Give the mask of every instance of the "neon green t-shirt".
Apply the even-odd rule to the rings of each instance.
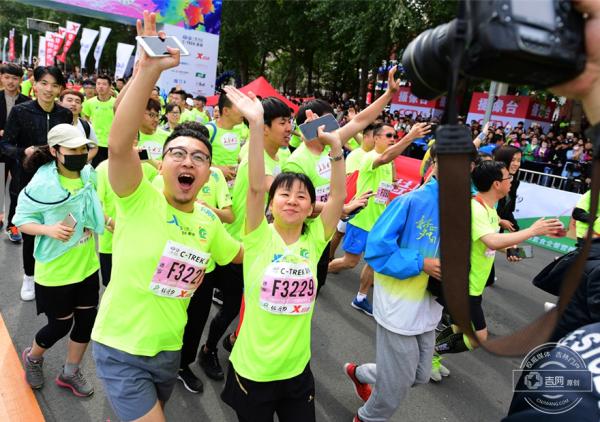
[[[183,333],[187,320],[186,310],[191,296],[202,281],[204,273],[213,269],[215,264],[226,265],[237,255],[240,249],[240,244],[229,236],[217,216],[207,208],[196,204],[194,211],[190,213],[183,212],[170,206],[163,194],[153,187],[147,180],[143,179],[137,189],[130,196],[116,199],[117,216],[111,281],[102,299],[92,334],[92,339],[100,343],[134,355],[143,356],[154,356],[162,351],[176,351],[181,349]]]
[[[138,146],[143,148],[147,150],[150,157],[155,160],[159,160],[162,159],[163,146],[170,133],[162,129],[159,126],[153,134],[147,134],[139,132],[138,142]]]
[[[364,149],[359,148],[352,151],[346,158],[346,174],[351,174],[358,170],[359,170],[361,162],[364,157],[367,153]]]
[[[230,358],[236,372],[245,378],[259,382],[265,382],[288,379],[300,375],[311,358],[311,320],[314,309],[317,286],[317,263],[329,239],[325,238],[321,217],[307,222],[307,228],[298,241],[287,246],[273,226],[267,224],[266,219],[252,232],[243,236],[244,248],[244,285],[245,311],[243,324]]]
[[[591,191],[589,190],[584,193],[578,202],[576,207],[584,210],[589,213],[590,207]],[[581,238],[585,238],[588,228],[588,224],[579,221],[575,221],[576,225],[576,237]],[[594,225],[593,229],[595,233],[600,233],[600,218],[598,218],[594,221]],[[600,217],[600,209],[597,214],[597,217]]]
[[[205,124],[209,122],[210,121],[210,117],[208,113],[204,109],[202,112],[195,108],[191,110],[191,112],[194,116],[195,121]]]
[[[221,170],[215,167],[211,167],[211,173],[208,180],[198,192],[197,199],[214,208],[222,209],[232,205],[231,195],[224,176]],[[162,192],[164,188],[164,180],[161,174],[152,180],[153,186]]]
[[[250,132],[249,133],[249,128],[243,123],[241,123],[235,126],[234,126],[233,130],[236,130],[239,136],[240,142],[240,146],[242,146],[248,141]]]
[[[326,202],[328,198],[330,190],[331,168],[331,163],[329,159],[329,149],[327,146],[318,156],[308,149],[303,142],[290,156],[282,169],[286,172],[294,172],[304,174],[312,181],[316,191],[316,200],[322,202]]]
[[[179,123],[182,123],[188,121],[195,121],[196,119],[194,113],[190,110],[186,108],[184,108],[180,116]]]
[[[21,94],[28,97],[32,88],[32,83],[31,79],[27,79],[22,82],[20,86],[21,90]]]
[[[241,240],[243,234],[242,232],[246,216],[246,210],[247,194],[249,187],[248,162],[247,158],[241,162],[239,167],[232,194],[233,201],[233,205],[232,209],[235,217],[232,223],[226,225],[227,231],[236,239]],[[281,171],[280,163],[272,158],[264,151],[265,175],[274,177],[278,175]]]
[[[357,182],[357,195],[360,195],[370,190],[376,194],[368,199],[367,206],[354,217],[349,223],[355,226],[369,232],[377,220],[385,210],[393,187],[392,163],[382,165],[374,169],[373,164],[375,160],[380,154],[373,150],[366,154],[361,162]]]
[[[215,124],[207,124],[206,126],[209,132],[209,140],[212,139],[212,164],[220,166],[238,166],[238,157],[241,149],[239,130],[234,128],[230,130],[220,128]],[[217,129],[216,133],[213,139],[213,136],[216,127]]]
[[[291,155],[291,153],[288,147],[280,147],[279,151],[278,152],[278,157],[282,167],[286,164],[289,159]]]
[[[108,174],[108,160],[104,160],[96,167],[97,179],[97,193],[103,208],[104,214],[113,219],[116,227],[116,208],[115,201],[117,197],[110,184]],[[112,254],[112,245],[113,233],[105,229],[103,233],[98,236],[98,252],[105,254]],[[158,170],[150,164],[146,162],[142,162],[142,170],[145,179],[152,181],[158,174]]]
[[[357,149],[361,147],[360,143],[353,137],[349,139],[346,145],[347,145],[348,149],[349,149],[352,151],[356,150]]]
[[[478,296],[482,294],[494,262],[495,254],[495,250],[490,249],[485,245],[481,239],[485,235],[498,232],[500,227],[499,224],[499,218],[495,208],[491,208],[486,205],[480,203],[475,199],[471,200],[472,223],[471,266],[469,276],[469,294],[473,296]]]
[[[100,101],[97,96],[83,102],[82,111],[82,115],[88,118],[91,122],[97,137],[99,146],[104,147],[108,147],[108,137],[114,117],[114,113],[113,109],[116,98],[111,96],[107,101]]]
[[[43,286],[55,287],[77,283],[84,280],[99,269],[99,261],[96,252],[94,235],[92,231],[87,228],[79,242],[65,253],[54,260],[45,263],[35,260],[35,282]],[[85,186],[81,178],[73,179],[67,178],[59,174],[60,185],[73,195]]]

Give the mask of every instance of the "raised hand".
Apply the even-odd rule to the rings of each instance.
[[[415,123],[412,127],[408,134],[408,136],[412,138],[413,139],[418,139],[423,137],[431,132],[431,126],[430,124],[421,122],[422,123]]]
[[[400,86],[400,79],[394,79],[395,74],[398,66],[394,66],[389,70],[388,75],[388,86],[387,91],[392,94],[396,93],[399,90]]]
[[[246,119],[250,122],[258,123],[264,121],[264,110],[260,101],[253,92],[249,92],[248,96],[232,86],[225,86],[223,89],[229,99],[239,110]]]
[[[338,129],[337,131],[331,132],[324,132],[325,126],[326,125],[318,126],[317,133],[317,139],[324,145],[330,145],[333,149],[340,148],[341,150],[342,144]]]
[[[179,49],[167,47],[167,50],[170,56],[164,57],[149,57],[141,47],[140,50],[140,66],[145,67],[157,66],[160,71],[178,66],[180,62],[180,51]],[[143,13],[143,21],[139,19],[136,22],[137,36],[158,36],[161,38],[166,38],[166,33],[162,31],[158,32],[156,29],[156,13],[149,13],[146,9]]]

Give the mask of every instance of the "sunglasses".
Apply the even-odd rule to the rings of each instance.
[[[398,139],[398,135],[397,134],[387,133],[386,132],[385,137],[390,138]]]

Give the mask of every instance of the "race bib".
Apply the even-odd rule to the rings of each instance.
[[[268,267],[264,275],[260,293],[259,304],[262,309],[273,314],[294,315],[302,315],[310,312],[313,306],[316,293],[316,284],[310,269],[305,263],[273,262]]]
[[[160,296],[178,299],[190,298],[203,281],[206,267],[210,259],[210,254],[196,250],[184,245],[171,241],[167,241],[161,257],[149,287],[154,294]]]
[[[325,202],[327,202],[330,190],[330,185],[323,185],[325,186],[320,186],[315,189],[316,193],[316,201]]]
[[[379,184],[377,192],[374,198],[374,202],[378,204],[387,205],[391,193],[394,188],[393,183],[383,181]]]
[[[317,172],[321,178],[327,179],[331,179],[331,162],[328,156],[324,156],[320,158],[320,159],[317,163],[316,168]]]
[[[84,229],[83,235],[77,243],[77,246],[81,245],[85,243],[91,239],[92,235],[92,231],[88,229]]]
[[[495,255],[496,251],[492,249],[488,248],[486,248],[485,253],[484,253],[486,258],[491,258],[495,257]]]
[[[145,142],[141,147],[147,151],[148,151],[149,157],[152,159],[157,160],[162,158],[162,154],[163,146],[156,142],[149,141],[151,142]]]
[[[230,151],[235,151],[239,146],[239,140],[237,135],[233,133],[226,133],[221,136],[221,142],[224,148]]]

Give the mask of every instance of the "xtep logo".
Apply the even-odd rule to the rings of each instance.
[[[206,61],[210,60],[210,57],[205,55],[206,54],[201,53],[197,53],[196,58],[200,60],[204,60]]]

